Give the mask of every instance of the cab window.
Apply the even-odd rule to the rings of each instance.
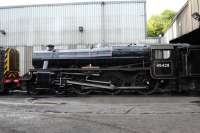
[[[171,55],[171,50],[155,50],[155,57],[153,58],[158,59],[170,59]]]

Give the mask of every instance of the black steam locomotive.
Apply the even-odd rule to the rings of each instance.
[[[42,90],[46,90],[51,91],[57,94],[69,93],[84,94],[88,94],[95,91],[99,91],[113,94],[117,94],[121,92],[135,92],[147,95],[155,92],[178,91],[198,91],[200,83],[200,46],[192,46],[188,44],[178,44],[158,45],[136,44],[128,44],[126,45],[119,45],[102,48],[81,49],[71,50],[62,50],[54,49],[53,45],[48,45],[48,50],[35,52],[33,54],[33,63],[34,69],[31,69],[29,73],[28,86],[28,92],[31,94],[36,94]]]

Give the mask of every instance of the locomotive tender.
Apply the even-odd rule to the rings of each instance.
[[[195,90],[198,91],[200,83],[200,46],[192,46],[188,44],[173,44],[159,45],[137,44],[125,44],[123,45],[119,45],[101,48],[80,49],[72,50],[64,50],[54,49],[54,45],[49,45],[47,51],[38,51],[33,53],[33,63],[34,69],[31,69],[29,73],[28,87],[27,88],[29,93],[34,94],[38,93],[41,90],[49,90],[55,93],[60,94],[71,92],[78,94],[88,94],[94,91],[100,91],[115,94],[125,91],[132,92],[137,92],[141,94],[151,94],[155,92],[176,91],[191,91]]]

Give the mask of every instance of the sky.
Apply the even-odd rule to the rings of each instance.
[[[150,18],[150,16],[155,15],[160,13],[164,10],[166,9],[170,9],[175,11],[179,11],[184,4],[185,4],[187,0],[147,0],[147,18]],[[20,5],[24,5],[39,4],[56,3],[63,3],[68,2],[66,3],[73,2],[77,2],[94,1],[113,1],[111,0],[0,0],[0,6]],[[119,1],[124,1],[122,0],[121,0]],[[117,0],[118,1],[120,0]]]

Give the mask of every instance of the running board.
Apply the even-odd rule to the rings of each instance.
[[[67,80],[67,82],[68,84],[77,85],[85,86],[90,87],[94,87],[98,88],[107,89],[114,90],[114,89],[129,90],[133,90],[133,89],[137,90],[144,89],[149,89],[147,87],[143,86],[135,86],[121,87],[117,87],[111,84],[109,86],[96,84],[88,83],[73,81]]]

